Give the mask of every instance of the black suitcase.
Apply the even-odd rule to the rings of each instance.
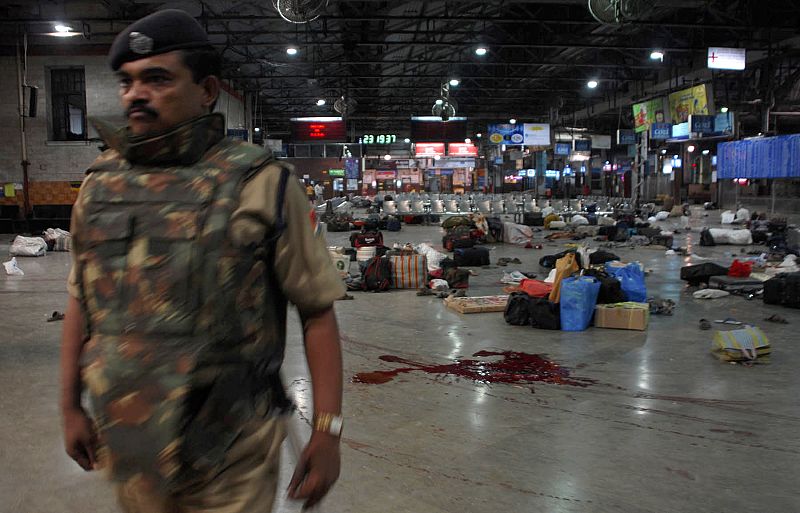
[[[509,296],[504,313],[505,322],[512,325],[519,326],[526,326],[530,325],[530,307],[531,297],[522,292],[512,292]]]
[[[389,218],[386,223],[386,230],[389,231],[393,232],[397,232],[401,230],[401,222],[399,219],[395,218]]]
[[[545,298],[530,298],[530,325],[535,328],[553,330],[561,330],[560,315],[560,309],[559,304],[553,303]]]
[[[686,281],[692,286],[697,286],[703,283],[707,283],[712,276],[723,276],[728,274],[728,268],[722,266],[711,262],[701,264],[683,267],[680,272],[680,276],[681,280]]]
[[[590,264],[595,265],[604,264],[609,261],[617,261],[621,259],[618,256],[610,252],[601,249],[589,255]]]
[[[780,305],[795,308],[800,308],[800,273],[784,273],[778,275],[764,283],[763,300],[765,304]]]
[[[543,216],[541,212],[534,212],[530,213],[523,213],[523,224],[527,226],[544,226],[544,220]]]
[[[477,247],[473,248],[459,248],[454,250],[454,260],[457,267],[472,267],[489,265],[490,263],[489,250],[481,247]]]

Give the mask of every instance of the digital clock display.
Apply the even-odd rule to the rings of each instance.
[[[397,139],[397,134],[364,134],[361,138],[362,144],[391,144],[396,143]]]

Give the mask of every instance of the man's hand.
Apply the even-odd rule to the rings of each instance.
[[[69,409],[64,411],[64,432],[65,448],[68,455],[85,470],[89,471],[93,470],[96,464],[95,448],[96,446],[96,435],[91,421],[83,409]]]
[[[306,499],[303,510],[313,507],[322,499],[337,480],[340,472],[340,458],[339,439],[329,434],[314,432],[309,443],[301,455],[300,459],[288,488],[289,499],[300,500]]]

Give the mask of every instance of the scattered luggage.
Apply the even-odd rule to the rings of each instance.
[[[625,265],[621,265],[615,262],[607,262],[605,268],[607,273],[620,281],[622,290],[626,297],[626,301],[644,303],[647,299],[647,294],[644,271],[639,263],[632,263]]]
[[[534,226],[539,227],[544,226],[544,218],[542,212],[528,212],[523,214],[523,224],[527,226]]]
[[[488,249],[480,247],[475,247],[471,248],[458,248],[454,249],[454,259],[456,266],[463,267],[475,267],[489,265],[490,263],[490,257]]]
[[[345,232],[351,230],[351,220],[350,215],[339,213],[337,214],[323,216],[322,221],[326,222],[328,232]]]
[[[680,277],[682,281],[687,281],[690,286],[698,286],[703,283],[709,284],[709,279],[713,276],[726,276],[728,273],[728,268],[711,262],[682,267],[680,273]]]
[[[509,295],[504,314],[504,319],[506,323],[517,326],[526,326],[530,325],[530,310],[531,298],[525,292],[514,292]]]
[[[383,237],[381,231],[366,231],[352,234],[350,238],[351,246],[355,248],[383,246]]]
[[[464,225],[460,225],[451,229],[443,236],[442,243],[445,250],[451,252],[455,249],[460,248],[471,248],[475,245],[475,241],[472,236],[470,227]]]
[[[589,255],[589,264],[594,265],[604,264],[609,261],[617,261],[621,259],[618,256],[610,252],[600,249]]]
[[[582,277],[566,278],[562,281],[560,303],[561,329],[565,331],[585,331],[589,326],[593,316],[600,288],[600,282],[593,277],[581,276]]]
[[[386,222],[386,230],[392,232],[396,232],[401,231],[402,225],[400,220],[394,217],[389,217]]]
[[[531,279],[523,279],[518,286],[520,292],[523,292],[532,297],[548,297],[552,291],[553,287],[553,283],[547,283],[542,281]]]
[[[425,256],[417,254],[406,255],[387,257],[391,264],[392,272],[392,283],[394,288],[399,289],[422,289],[427,281],[427,264]]]
[[[551,302],[546,298],[530,298],[529,307],[529,320],[531,327],[540,329],[555,330],[561,329],[561,315],[559,305]]]
[[[700,237],[700,246],[715,246],[716,243],[708,228],[704,228],[701,232]]]
[[[763,300],[765,304],[778,305],[796,308],[800,308],[800,273],[782,273],[767,281],[764,284]]]
[[[381,292],[389,290],[392,285],[392,271],[391,262],[386,258],[376,256],[367,262],[366,266],[363,272],[362,283],[362,289],[366,291]]]
[[[729,331],[717,331],[713,338],[711,352],[719,359],[726,362],[755,362],[759,360],[765,360],[771,352],[771,347],[768,339],[761,329],[754,326],[746,326],[741,329]]]
[[[464,289],[469,288],[469,280],[470,274],[468,270],[455,267],[449,267],[443,271],[443,279],[447,281],[451,289]]]
[[[753,278],[743,277],[719,276],[712,276],[709,280],[709,288],[719,289],[730,292],[756,291],[764,288],[764,282]]]
[[[626,302],[626,295],[622,290],[620,281],[614,277],[601,270],[594,269],[590,269],[583,272],[587,276],[595,277],[600,283],[600,288],[597,300],[597,304],[611,304]]]

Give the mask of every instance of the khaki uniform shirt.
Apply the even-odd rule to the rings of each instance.
[[[309,203],[299,182],[291,178],[287,183],[284,208],[285,230],[278,240],[274,269],[281,290],[288,300],[296,306],[303,316],[320,312],[332,307],[334,301],[344,295],[345,288],[332,263],[323,237],[316,233],[316,223],[309,208]],[[244,245],[261,242],[275,222],[277,194],[280,176],[280,167],[272,165],[263,169],[245,184],[240,195],[240,205],[232,216],[230,236],[236,245]],[[82,300],[77,273],[76,259],[82,244],[81,233],[72,231],[73,264],[68,281],[68,291],[71,296]],[[268,310],[268,329],[275,330],[269,335],[274,339],[279,336],[279,320],[284,314],[279,308],[273,294],[267,294]],[[73,229],[84,214],[82,196],[80,192],[73,209]]]

